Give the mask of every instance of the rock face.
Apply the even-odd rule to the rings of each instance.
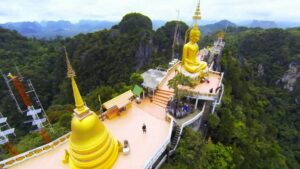
[[[293,91],[295,86],[298,79],[299,77],[300,79],[300,63],[293,62],[289,64],[289,68],[280,80],[284,85],[283,87],[291,92]]]
[[[137,51],[136,52],[135,58],[137,59],[137,65],[136,69],[138,70],[144,66],[145,65],[149,64],[151,62],[152,48],[152,40],[150,40],[146,43],[140,43]]]
[[[258,76],[260,77],[264,76],[264,68],[262,64],[259,64],[257,70],[258,68]]]

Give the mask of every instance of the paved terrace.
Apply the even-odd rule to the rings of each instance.
[[[105,120],[104,123],[114,137],[123,142],[125,139],[129,141],[131,151],[129,155],[123,155],[121,152],[113,168],[114,169],[138,169],[143,168],[145,164],[157,151],[160,147],[169,137],[170,123],[165,120],[166,113],[164,109],[150,102],[149,99],[146,99],[140,104],[133,103],[132,108],[122,113],[122,115],[111,120]],[[68,165],[63,165],[62,160],[64,157],[64,153],[65,149],[68,149],[68,141],[60,146],[42,155],[33,158],[11,167],[13,169],[69,169]],[[147,127],[147,133],[145,134],[142,133],[142,124],[145,123]]]
[[[181,89],[190,91],[195,93],[206,94],[210,94],[210,89],[213,89],[213,93],[211,94],[214,94],[216,89],[221,85],[222,77],[221,73],[209,71],[209,73],[208,77],[209,83],[206,82],[198,84],[195,88],[183,87],[185,86],[178,87]],[[173,91],[173,89],[169,88],[168,85],[168,81],[175,77],[176,74],[175,69],[174,67],[173,69],[169,71],[166,77],[158,88],[162,90]],[[177,68],[178,68],[182,65],[178,64],[176,67]]]

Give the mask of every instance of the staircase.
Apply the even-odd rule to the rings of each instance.
[[[153,103],[161,107],[166,108],[167,106],[167,104],[169,100],[174,94],[173,92],[164,90],[158,89],[155,94],[153,98]]]
[[[179,125],[175,124],[174,129],[174,134],[171,139],[170,148],[170,155],[172,155],[175,151],[179,142],[181,131],[181,127]]]

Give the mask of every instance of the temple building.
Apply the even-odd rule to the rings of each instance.
[[[222,82],[223,80],[223,73],[218,71],[219,62],[224,45],[223,36],[220,35],[210,50],[215,52],[213,55],[204,48],[199,50],[198,42],[200,38],[201,33],[198,27],[198,23],[201,18],[200,5],[198,3],[195,13],[193,17],[194,21],[193,26],[188,30],[189,40],[184,46],[181,60],[177,59],[172,60],[168,69],[150,69],[142,74],[144,80],[142,84],[143,89],[138,87],[132,91],[130,90],[102,104],[104,111],[99,116],[87,107],[82,97],[76,81],[84,81],[84,79],[75,79],[76,75],[74,70],[71,65],[66,51],[67,74],[70,79],[73,91],[75,106],[71,123],[71,132],[40,147],[18,155],[0,162],[0,168],[23,169],[108,169],[150,169],[159,168],[167,158],[175,153],[185,127],[191,127],[205,134],[207,130],[206,126],[208,114],[214,113],[215,109],[221,102],[224,89]],[[171,86],[169,81],[174,81],[178,78],[188,78],[194,86],[181,85],[179,80],[177,87]],[[138,97],[142,92],[144,97]]]

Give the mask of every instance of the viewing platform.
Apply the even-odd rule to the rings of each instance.
[[[130,153],[126,155],[120,152],[117,160],[112,169],[122,169],[126,168],[135,169],[140,169],[152,164],[158,156],[155,153],[165,150],[170,141],[171,137],[172,126],[171,121],[166,121],[166,116],[165,109],[150,102],[150,98],[146,98],[139,104],[132,102],[131,108],[127,110],[120,115],[111,120],[106,119],[103,122],[113,136],[121,142],[128,140],[130,148]],[[67,141],[47,152],[35,155],[30,158],[24,159],[19,162],[15,161],[19,163],[10,167],[12,169],[25,169],[29,168],[36,169],[40,168],[47,169],[69,169],[68,165],[62,163],[65,151],[67,150],[69,145]],[[27,152],[6,160],[7,161],[15,159],[24,156],[30,152]],[[146,124],[147,132],[143,135],[142,128],[142,124]],[[46,145],[36,149],[43,149]],[[50,164],[52,165],[45,165]]]
[[[193,88],[191,88],[184,86],[179,86],[179,90],[186,92],[186,95],[203,100],[215,100],[216,97],[222,84],[223,74],[224,73],[217,72],[210,70],[209,70],[207,78],[208,82],[199,83],[198,85]],[[173,92],[173,89],[169,88],[168,84],[169,80],[173,79],[176,75],[179,72],[175,72],[181,67],[180,62],[177,63],[177,64],[173,66],[170,70],[168,70],[167,74],[162,81],[158,86],[158,89]]]
[[[224,88],[222,83],[224,74],[220,72],[221,68],[221,62],[222,50],[225,44],[223,41],[224,34],[219,34],[218,39],[212,47],[203,48],[199,51],[198,41],[200,40],[200,32],[197,21],[201,18],[200,13],[200,4],[198,4],[196,11],[193,17],[194,21],[194,26],[189,32],[189,41],[184,45],[181,58],[182,62],[177,59],[172,60],[169,64],[171,66],[166,70],[160,68],[150,69],[142,74],[143,79],[142,88],[139,87],[134,90],[130,90],[100,105],[106,110],[99,116],[88,108],[81,95],[75,79],[76,74],[71,65],[65,48],[67,67],[67,75],[71,81],[75,103],[75,107],[71,123],[71,132],[68,133],[49,143],[0,162],[0,168],[23,169],[73,169],[77,168],[84,169],[100,168],[107,169],[155,169],[160,167],[168,157],[175,153],[178,146],[185,127],[190,127],[203,133],[207,131],[207,121],[209,113],[213,114],[217,106],[221,104]],[[175,78],[173,88],[169,88],[168,82],[179,74],[189,78],[196,86],[192,87],[178,85],[187,83],[180,82],[182,77]],[[143,93],[142,100],[140,94]]]

